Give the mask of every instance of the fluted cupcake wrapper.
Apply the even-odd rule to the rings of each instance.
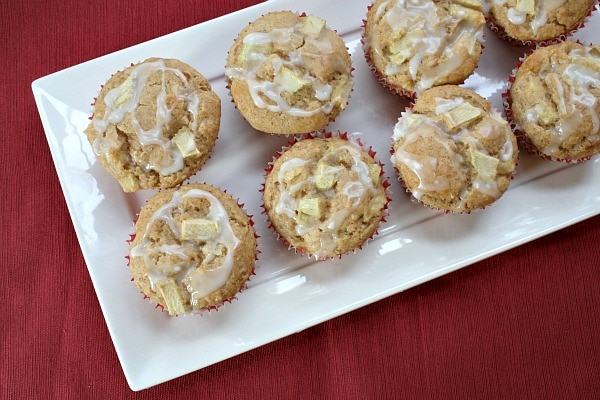
[[[360,138],[356,138],[346,132],[336,131],[321,130],[298,137],[293,138],[275,154],[265,169],[264,177],[266,178],[272,170],[277,159],[290,148],[295,144],[301,141],[322,138],[337,138],[349,141],[368,153],[381,168],[380,176],[382,180],[382,184],[385,191],[386,201],[382,215],[380,220],[380,224],[385,222],[389,214],[388,208],[389,204],[392,200],[389,193],[390,182],[383,172],[384,164],[377,159],[375,151],[370,147],[367,148]],[[263,203],[261,204],[262,212],[267,218],[269,228],[274,234],[279,242],[287,246],[289,250],[293,250],[297,255],[313,258],[318,261],[323,261],[337,258],[341,259],[344,255],[353,254],[367,246],[379,233],[379,227],[357,247],[342,253],[330,256],[319,256],[311,253],[308,249],[292,245],[278,230],[268,217],[268,211],[263,199]],[[265,187],[265,183],[264,181],[259,192],[264,195]]]
[[[398,181],[404,189],[405,192],[413,203],[418,204],[434,211],[445,214],[457,215],[472,214],[487,209],[496,203],[497,200],[487,205],[478,208],[461,211],[450,209],[437,208],[424,202],[416,197],[415,196],[406,183],[401,174],[394,159],[395,157],[395,148],[394,150],[395,141],[392,140],[390,148],[390,152],[393,168],[395,170]],[[399,122],[403,117],[404,113],[412,110],[415,105],[414,101],[409,103],[398,119]],[[510,177],[511,181],[514,180],[518,168],[519,160],[518,155],[515,165],[515,167]],[[492,106],[493,111],[499,112],[496,108]]]
[[[227,303],[229,304],[238,299],[238,295],[248,288],[247,284],[256,273],[257,263],[261,252],[258,246],[258,240],[257,243],[254,255],[254,264],[247,280],[239,289],[237,293],[228,298],[224,299],[220,303],[202,309],[190,311],[190,313],[174,315],[176,317],[190,315],[201,316],[218,310]],[[248,218],[249,224],[252,229],[255,240],[260,239],[255,228],[255,223],[252,215],[247,212],[244,207],[245,204],[240,202],[239,198],[233,198],[238,206]],[[154,304],[154,308],[160,309],[163,312],[168,312],[165,305],[154,301],[134,284],[136,290],[142,295],[144,300],[147,300]],[[139,218],[139,214],[136,215],[132,222],[133,222],[132,229],[133,233],[129,234],[129,238],[125,240],[129,247],[136,237],[135,228]],[[129,254],[124,257],[127,260],[126,265],[127,269],[131,267],[131,257]],[[203,182],[203,184],[209,185],[227,194],[230,194],[225,190],[221,189],[211,184]],[[130,280],[133,284],[134,282],[134,277],[132,276]],[[168,190],[172,190],[170,189],[162,189],[159,191]]]
[[[361,40],[360,40],[363,53],[366,63],[373,76],[377,80],[378,84],[391,93],[412,101],[413,101],[417,98],[419,93],[401,87],[388,80],[386,76],[379,71],[375,66],[369,51],[369,47],[366,41],[366,32],[367,16],[362,21],[361,30],[362,28]],[[482,39],[480,43],[481,46],[480,57],[483,52],[485,39],[485,32],[482,32]],[[468,78],[467,76],[463,81],[454,83],[457,85],[463,84]],[[371,3],[367,8],[367,15],[373,6]],[[469,74],[471,75],[474,73],[475,69]]]
[[[525,52],[519,59],[508,78],[508,84],[506,90],[501,94],[504,111],[508,122],[517,139],[519,146],[531,154],[550,161],[565,163],[579,163],[587,161],[591,158],[591,156],[583,157],[578,159],[560,158],[546,154],[536,147],[526,135],[520,125],[515,121],[514,114],[512,110],[511,99],[511,91],[517,72],[525,60],[536,50],[540,48],[558,43],[549,43],[547,44],[539,44]],[[582,44],[578,39],[576,43]]]
[[[355,69],[352,65],[349,76],[353,83],[345,106],[336,117],[330,119],[326,125],[314,131],[307,133],[298,132],[280,133],[274,133],[264,132],[256,129],[257,132],[260,132],[266,135],[290,137],[295,136],[299,136],[313,134],[317,133],[318,131],[326,129],[331,124],[335,122],[338,117],[342,114],[350,102],[355,85],[354,78],[354,73]],[[232,103],[235,109],[239,112],[239,110],[234,97],[231,91],[231,84],[232,82],[230,77],[226,75],[225,78],[226,83],[225,87],[230,98],[230,103]],[[305,17],[309,14],[305,12],[294,12],[300,17]],[[231,48],[230,49],[225,56],[225,68],[227,68],[227,62]],[[240,111],[240,116],[251,126],[250,122],[249,122]],[[351,60],[350,49],[346,45],[346,50]],[[332,31],[337,33],[338,31],[326,25],[328,29],[331,29]],[[233,41],[234,44],[239,38],[239,33]],[[262,15],[256,19],[266,16],[268,14],[260,14]],[[253,24],[251,20],[248,24],[249,25]]]

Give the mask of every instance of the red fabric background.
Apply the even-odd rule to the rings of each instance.
[[[0,47],[3,69],[0,80],[2,143],[0,147],[2,220],[0,231],[2,280],[0,391],[1,399],[160,398],[195,399],[291,398],[366,399],[416,398],[455,399],[489,398],[592,399],[600,394],[600,279],[598,251],[600,216],[413,289],[260,348],[136,394],[128,388],[97,301],[69,217],[30,88],[35,78],[259,2],[254,0],[214,1],[173,0],[169,1],[63,0],[54,4],[29,0],[3,0],[0,4]]]

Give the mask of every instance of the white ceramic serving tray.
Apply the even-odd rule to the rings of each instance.
[[[271,1],[128,48],[38,79],[31,84],[55,165],[88,269],[128,383],[133,390],[147,388],[239,354],[402,291],[600,213],[600,158],[576,165],[559,164],[522,154],[515,179],[506,193],[495,205],[469,215],[444,215],[413,203],[398,183],[389,160],[392,128],[407,103],[379,87],[366,65],[360,45],[361,27],[370,0],[337,1],[329,0]],[[82,132],[88,123],[92,101],[101,86],[113,72],[152,56],[179,58],[205,74],[222,100],[222,126],[213,155],[192,181],[203,181],[225,189],[244,204],[247,211],[254,215],[261,251],[256,273],[238,299],[209,314],[172,318],[143,298],[131,281],[126,262],[127,240],[132,230],[132,220],[152,191],[125,195],[118,185],[100,166]],[[257,133],[243,120],[230,101],[224,78],[225,55],[240,29],[265,12],[285,9],[322,16],[345,39],[354,63],[356,84],[348,107],[328,129],[353,133],[375,149],[392,183],[390,213],[378,236],[363,249],[334,261],[318,262],[298,255],[276,240],[261,212],[260,188],[268,161],[289,139]],[[524,50],[506,45],[486,29],[486,44],[478,70],[464,85],[492,101],[501,110],[501,92],[505,89],[509,73]],[[588,23],[575,37],[589,43],[599,38],[597,10]]]

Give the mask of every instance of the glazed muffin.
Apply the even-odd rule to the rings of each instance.
[[[529,44],[546,41],[553,41],[562,35],[566,35],[578,28],[596,4],[598,0],[487,0],[488,16],[494,31],[504,38],[519,44]]]
[[[231,95],[240,114],[257,130],[273,134],[285,134],[308,133],[323,128],[346,107],[353,84],[351,73],[352,69],[350,57],[344,42],[335,32],[327,27],[325,21],[315,16],[298,15],[288,11],[268,13],[257,19],[241,32],[228,53],[226,73]]]
[[[383,178],[381,165],[366,151],[357,144],[340,137],[331,137],[319,138],[315,137],[298,141],[282,153],[267,172],[263,195],[264,207],[272,226],[282,239],[299,252],[315,256],[318,260],[338,256],[358,248],[374,234],[384,215],[387,203],[386,183]]]
[[[474,92],[454,85],[447,85],[432,88],[422,93],[412,108],[405,111],[394,128],[392,161],[408,191],[420,202],[432,208],[454,213],[465,213],[488,206],[500,198],[507,189],[517,162],[518,151],[516,139],[508,124],[489,102]]]
[[[600,45],[585,46],[575,42],[568,41],[558,44],[538,48],[526,57],[516,72],[507,97],[507,113],[514,123],[519,136],[528,149],[547,158],[562,161],[580,161],[600,153]]]
[[[411,97],[431,87],[446,84],[459,84],[472,74],[480,59],[485,21],[480,1],[474,0],[377,0],[368,10],[364,29],[363,46],[367,61],[378,80],[387,88],[399,94]]]
[[[130,267],[135,285],[149,298],[166,309],[170,315],[184,314],[205,309],[215,308],[232,299],[245,285],[254,269],[256,256],[256,239],[251,220],[231,196],[207,184],[188,184],[179,188],[161,191],[154,195],[141,210],[135,225],[135,237],[129,247]]]
[[[141,189],[168,188],[178,185],[197,172],[209,157],[217,137],[220,125],[221,106],[219,97],[212,91],[209,82],[195,69],[179,60],[152,58],[114,74],[102,88],[95,102],[93,117],[85,133],[99,162],[119,183],[125,192],[133,192]]]

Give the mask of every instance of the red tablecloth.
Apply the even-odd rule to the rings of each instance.
[[[591,219],[410,290],[241,355],[136,394],[127,386],[85,265],[64,200],[30,88],[33,79],[259,2],[254,0],[216,1],[101,0],[44,2],[17,0],[4,0],[0,3],[2,71],[0,78],[2,145],[0,151],[2,189],[1,260],[2,271],[0,399],[100,398],[175,398],[179,399],[272,398],[429,398],[444,399],[503,398],[577,399],[598,398],[600,391],[600,263],[599,258],[600,216]]]

